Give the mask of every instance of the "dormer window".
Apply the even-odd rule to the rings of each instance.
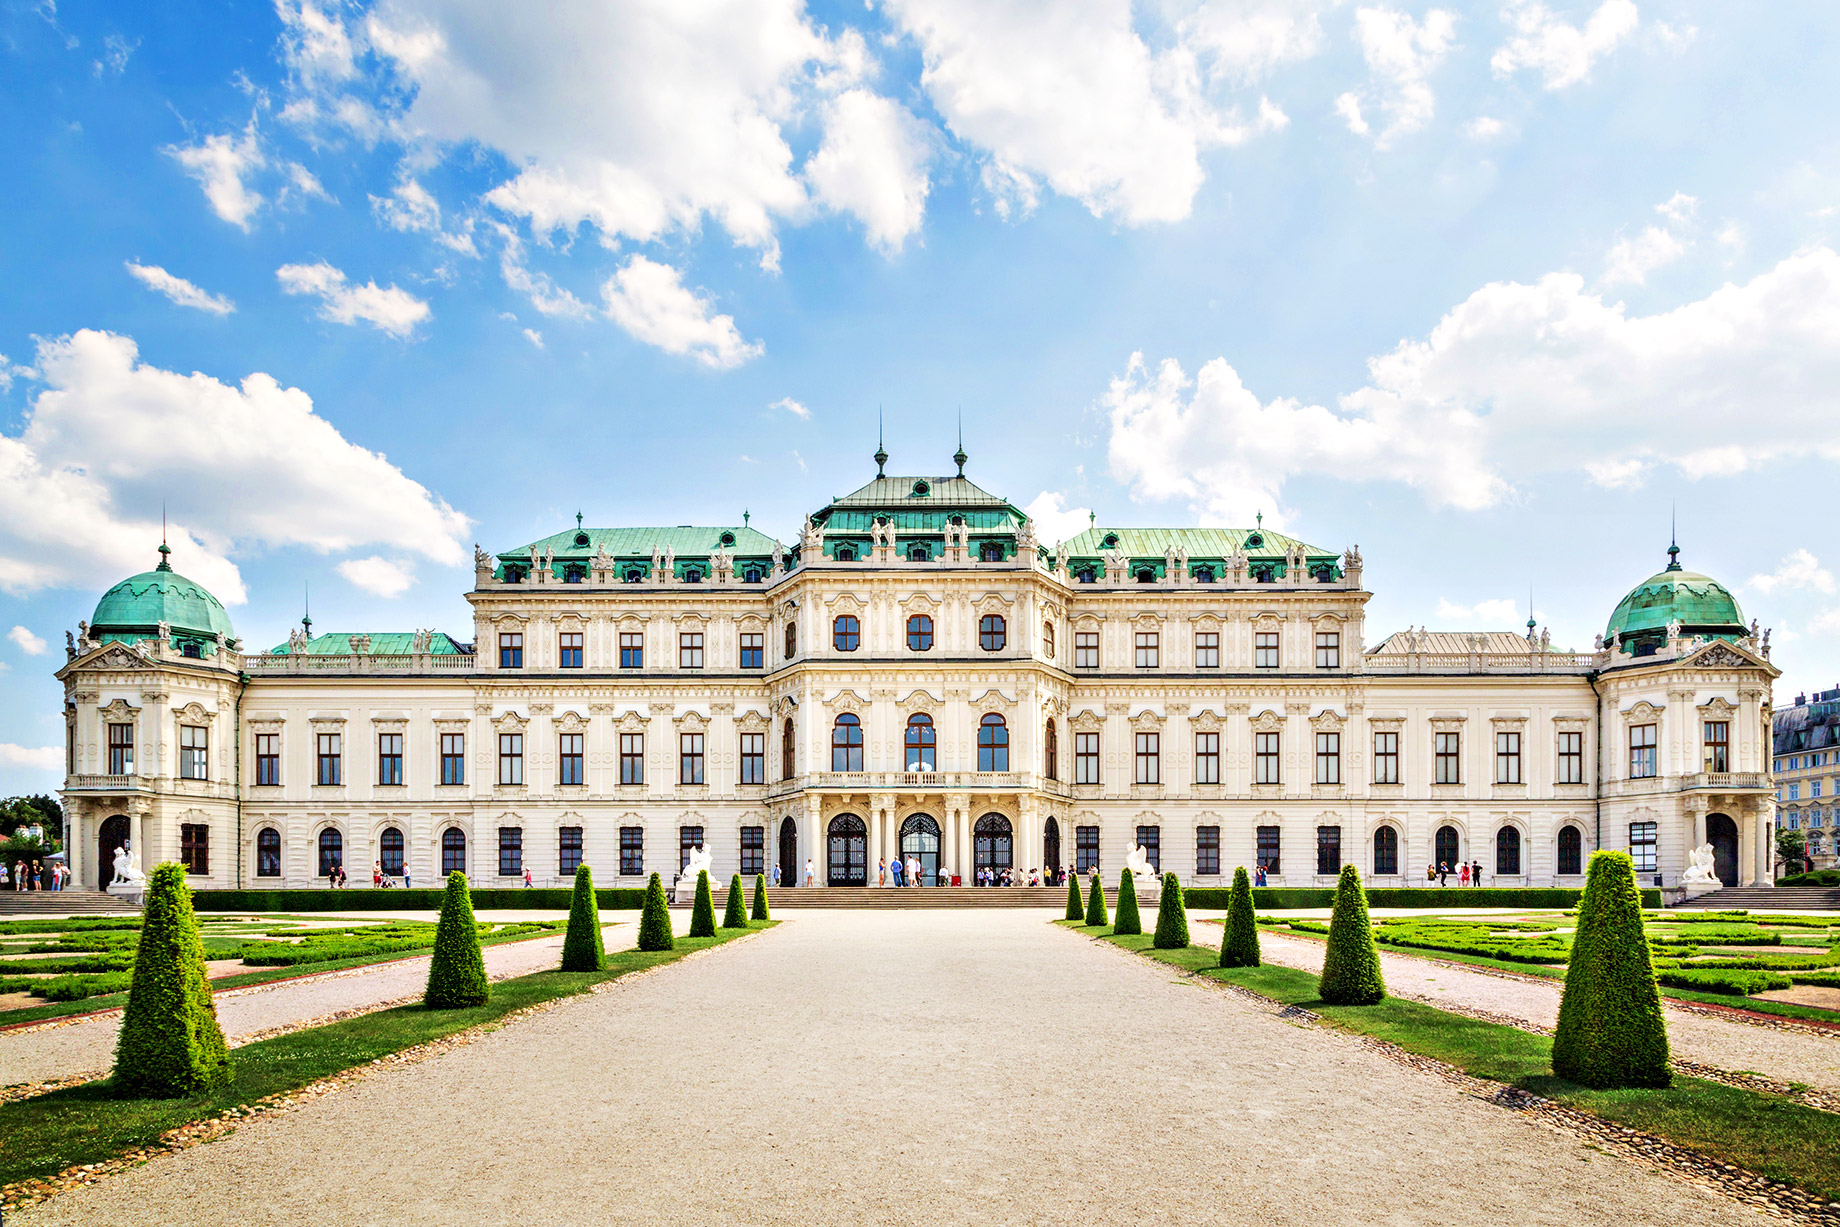
[[[1108,550],[1116,547],[1119,539],[1117,533],[1107,533],[1102,540],[1101,545]]]
[[[183,657],[195,659],[202,659],[201,645],[195,641],[187,641],[182,643],[180,649]]]
[[[1139,567],[1135,573],[1135,581],[1141,584],[1150,584],[1155,582],[1156,578],[1154,567]]]
[[[743,573],[743,582],[751,584],[757,584],[762,582],[763,578],[763,573],[759,567],[755,566],[749,566]]]
[[[913,483],[912,490],[912,494],[917,497],[924,497],[930,494],[930,486],[925,480],[917,480]]]
[[[1274,583],[1276,578],[1275,569],[1271,564],[1256,566],[1253,570],[1255,582],[1268,584]]]
[[[1318,583],[1331,583],[1334,579],[1334,567],[1330,564],[1319,564],[1312,568],[1312,573]]]
[[[564,583],[579,584],[585,582],[586,572],[584,567],[572,564],[564,567]]]
[[[1096,582],[1096,573],[1094,568],[1089,565],[1080,569],[1076,573],[1076,578],[1078,582],[1085,584],[1091,584]]]
[[[1210,566],[1203,565],[1195,568],[1193,575],[1196,582],[1206,584],[1215,583],[1216,577],[1214,569]]]
[[[693,584],[702,582],[703,574],[699,569],[693,567],[685,570],[683,578],[684,582]]]
[[[1250,549],[1261,548],[1264,544],[1264,540],[1261,533],[1255,532],[1246,537],[1245,546]]]
[[[720,534],[719,539],[720,544],[726,547],[732,547],[736,542],[735,534],[731,531],[724,531]]]
[[[573,538],[574,545],[578,547],[585,547],[590,544],[590,537],[584,532],[578,531]]]
[[[628,568],[624,573],[623,578],[623,582],[628,583],[641,583],[644,577],[644,572],[639,568]]]
[[[980,546],[979,561],[988,562],[1002,562],[1004,557],[1004,550],[1001,542],[993,541],[985,541]]]
[[[855,547],[850,545],[841,545],[836,548],[834,555],[835,560],[839,562],[853,562],[857,560],[857,553]]]
[[[922,543],[917,543],[910,546],[908,550],[908,560],[914,562],[927,562],[930,558],[930,551],[927,545]]]
[[[518,584],[522,582],[524,577],[524,568],[516,566],[505,566],[504,571],[504,582],[508,584]]]

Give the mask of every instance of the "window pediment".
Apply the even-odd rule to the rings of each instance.
[[[984,691],[972,700],[974,706],[985,711],[999,711],[1006,714],[1014,712],[1018,701],[1009,698],[996,688],[992,687]]]
[[[1221,729],[1223,722],[1221,716],[1210,709],[1205,709],[1191,715],[1189,719],[1191,726],[1198,731],[1209,732],[1217,732]]]
[[[207,711],[202,705],[195,701],[191,701],[173,713],[181,722],[195,724],[208,722],[214,718],[214,714]]]
[[[529,615],[515,610],[504,609],[491,612],[485,615],[483,620],[495,627],[506,624],[511,624],[522,627],[530,621]]]
[[[709,624],[709,617],[701,612],[687,611],[676,616],[674,623],[680,632],[691,632],[706,631]]]
[[[937,699],[926,690],[917,688],[900,700],[898,706],[905,715],[920,713],[933,714],[941,705],[941,701]]]
[[[674,721],[680,732],[702,732],[707,729],[709,722],[704,715],[694,710],[686,712]]]
[[[1164,717],[1146,708],[1135,715],[1131,720],[1131,725],[1135,731],[1150,732],[1160,730],[1165,722]]]
[[[347,720],[345,712],[309,712],[308,721],[315,726],[330,726],[337,725],[342,726]]]
[[[1005,614],[1015,605],[1014,601],[1001,595],[1000,593],[990,592],[980,597],[973,603],[973,607],[980,616],[988,614]]]
[[[1699,710],[1711,718],[1718,719],[1728,719],[1739,709],[1720,696],[1715,696],[1699,706]]]
[[[1263,732],[1272,732],[1281,730],[1284,725],[1284,717],[1271,709],[1267,708],[1252,718],[1252,726],[1255,730]]]
[[[492,721],[494,728],[501,732],[520,732],[526,728],[529,721],[515,711],[508,710],[497,717]]]
[[[868,709],[868,701],[854,691],[845,689],[827,701],[827,705],[834,711],[841,713],[846,712],[859,715]]]
[[[1345,727],[1346,722],[1344,718],[1332,709],[1326,709],[1313,717],[1310,722],[1317,731],[1338,731]]]
[[[125,699],[117,698],[99,709],[98,714],[106,720],[113,722],[128,722],[139,715],[142,708],[129,705]]]
[[[860,614],[868,607],[852,593],[846,591],[833,594],[826,598],[824,603],[833,615],[844,614]]]
[[[1138,631],[1159,631],[1163,620],[1160,614],[1148,610],[1135,613],[1129,620],[1130,624]]]
[[[1073,714],[1069,719],[1069,724],[1076,730],[1089,732],[1101,729],[1103,725],[1103,717],[1088,707]]]
[[[769,723],[768,718],[756,709],[750,709],[738,718],[737,723],[739,728],[745,731],[756,732],[765,730]]]
[[[1626,721],[1634,723],[1643,723],[1656,721],[1662,716],[1664,709],[1643,700],[1638,702],[1621,714]]]
[[[1345,612],[1337,610],[1323,610],[1310,615],[1310,621],[1316,630],[1336,630],[1349,621],[1349,616]]]
[[[941,603],[924,592],[918,592],[908,596],[901,601],[899,606],[906,615],[919,614],[933,614],[943,607]]]
[[[570,709],[554,720],[555,727],[560,731],[567,733],[576,733],[585,731],[589,726],[589,721]]]

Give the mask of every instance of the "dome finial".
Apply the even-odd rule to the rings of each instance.
[[[1667,552],[1670,560],[1665,570],[1670,571],[1678,571],[1682,569],[1678,560],[1679,549],[1677,541],[1677,505],[1671,505],[1670,512],[1670,546]]]
[[[161,556],[155,570],[171,572],[169,558],[171,551],[167,541],[167,514],[165,502],[162,501],[162,541],[157,550]]]
[[[878,403],[878,445],[877,450],[873,457],[878,467],[877,478],[885,476],[885,465],[889,457],[885,450],[883,439],[883,423],[882,408]]]
[[[303,611],[302,626],[305,634],[310,640],[312,622],[310,615],[310,581],[303,581]]]
[[[968,458],[963,446],[962,415],[962,405],[958,412],[958,446],[953,458],[956,463],[959,477],[963,478],[963,470]]]

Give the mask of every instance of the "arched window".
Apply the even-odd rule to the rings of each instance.
[[[321,831],[318,841],[319,865],[319,877],[325,877],[342,866],[342,833],[338,830],[330,827]]]
[[[1076,578],[1078,582],[1086,584],[1092,584],[1096,582],[1096,572],[1094,568],[1090,566],[1086,566],[1079,569],[1076,573]]]
[[[442,856],[442,874],[446,875],[456,871],[463,873],[467,872],[466,855],[466,837],[464,831],[455,827],[450,827],[443,832],[441,844]]]
[[[860,622],[854,615],[844,614],[835,618],[833,625],[833,640],[835,648],[840,651],[855,651],[860,645]]]
[[[986,614],[979,621],[979,641],[983,650],[994,652],[1002,649],[1006,642],[1006,621],[1000,614]]]
[[[914,543],[908,547],[908,559],[913,562],[926,562],[930,560],[930,549],[925,543]]]
[[[1053,718],[1049,717],[1046,722],[1044,732],[1044,752],[1045,756],[1044,773],[1047,779],[1058,780],[1058,744],[1057,725]]]
[[[1455,827],[1446,825],[1439,828],[1435,835],[1434,849],[1435,863],[1441,866],[1448,866],[1453,874],[1457,869],[1460,847],[1459,835]]]
[[[839,562],[853,562],[857,560],[857,551],[852,545],[839,545],[836,549],[834,555],[835,560]]]
[[[989,713],[981,718],[978,735],[978,770],[985,772],[1005,772],[1009,770],[1009,737],[1004,717],[997,713]]]
[[[1381,826],[1376,829],[1373,836],[1373,874],[1377,876],[1392,876],[1398,874],[1398,832],[1393,826]]]
[[[784,722],[782,736],[782,779],[791,779],[795,773],[796,761],[794,724],[789,716]]]
[[[974,869],[988,869],[998,875],[1013,864],[1013,829],[1008,819],[1001,814],[989,813],[978,819],[974,827]]]
[[[795,622],[789,621],[784,626],[784,656],[786,660],[792,660],[796,654],[797,640],[797,626]]]
[[[932,718],[924,713],[916,713],[908,719],[905,736],[905,762],[907,771],[936,771],[936,732]]]
[[[397,876],[403,872],[404,862],[404,839],[400,828],[389,826],[380,833],[379,848],[379,866],[383,874]]]
[[[623,582],[633,584],[642,582],[644,575],[643,569],[636,568],[628,568],[624,573],[623,578]]]
[[[692,584],[701,583],[703,576],[701,570],[694,567],[686,569],[684,573],[684,582]]]
[[[579,565],[569,565],[564,568],[564,583],[579,584],[585,582],[586,576],[586,569]]]
[[[1504,826],[1498,830],[1496,842],[1496,859],[1495,872],[1497,876],[1517,876],[1521,874],[1521,852],[1522,842],[1520,832],[1514,826]]]
[[[1582,838],[1579,828],[1567,824],[1559,829],[1557,841],[1557,874],[1562,875],[1579,875],[1582,871]]]
[[[1000,562],[1004,560],[1004,546],[998,541],[986,541],[981,544],[979,556],[981,562]]]
[[[281,839],[278,830],[270,826],[258,831],[256,845],[256,875],[260,877],[279,877],[281,873]]]
[[[907,620],[907,642],[911,651],[926,651],[932,648],[934,640],[934,626],[931,617],[925,614],[913,614]]]
[[[834,725],[832,743],[833,757],[831,770],[835,772],[859,772],[863,770],[863,735],[859,718],[850,712],[837,716]]]
[[[1206,584],[1215,582],[1216,574],[1214,568],[1210,566],[1205,565],[1196,567],[1193,574],[1196,582]]]
[[[1042,626],[1042,644],[1044,657],[1050,661],[1054,660],[1056,656],[1056,636],[1054,622],[1045,620]]]
[[[1151,584],[1155,582],[1156,576],[1154,567],[1139,567],[1135,572],[1136,583],[1144,584]]]

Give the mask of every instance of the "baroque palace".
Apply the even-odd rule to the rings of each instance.
[[[585,861],[606,886],[674,875],[697,845],[712,854],[716,876],[779,872],[787,883],[862,884],[884,857],[918,856],[929,882],[973,879],[976,868],[1115,870],[1135,844],[1186,883],[1221,883],[1236,866],[1265,865],[1272,884],[1327,884],[1350,861],[1375,885],[1424,885],[1427,865],[1481,862],[1489,885],[1577,885],[1591,850],[1628,849],[1644,882],[1673,886],[1694,847],[1709,843],[1726,884],[1772,881],[1771,680],[1768,644],[1722,585],[1670,562],[1618,602],[1594,651],[1559,650],[1537,631],[1398,632],[1369,643],[1360,552],[1322,550],[1272,530],[1091,527],[1057,546],[1039,541],[1025,513],[966,479],[961,447],[955,477],[884,475],[811,514],[789,547],[748,527],[574,528],[495,556],[477,550],[470,644],[433,631],[313,633],[310,621],[269,652],[245,652],[219,602],[168,563],[111,587],[71,641],[65,666],[70,857],[80,885],[106,885],[116,849],[131,839],[143,864],[181,859],[202,887],[312,887],[342,864],[354,884],[369,885],[371,868],[424,887],[457,868],[479,885],[563,882]]]

